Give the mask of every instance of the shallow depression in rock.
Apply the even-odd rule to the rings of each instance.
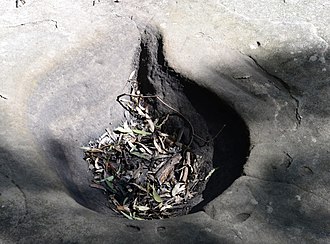
[[[201,198],[197,200],[190,212],[195,212],[200,210],[209,202],[219,195],[233,183],[243,172],[243,167],[249,152],[249,132],[244,122],[236,112],[216,95],[176,72],[167,64],[163,52],[162,37],[156,32],[147,29],[142,35],[142,39],[137,62],[137,80],[142,93],[146,95],[156,95],[160,97],[167,103],[184,115],[194,127],[196,135],[205,140],[201,140],[196,137],[191,145],[193,151],[201,155],[216,168],[206,185],[205,189],[201,194]],[[91,178],[86,165],[82,160],[82,152],[79,147],[86,144],[91,137],[97,138],[99,132],[105,128],[104,118],[94,118],[103,121],[99,126],[94,134],[87,134],[76,126],[75,130],[65,127],[62,122],[74,110],[78,111],[84,108],[92,109],[94,108],[78,101],[74,103],[67,102],[68,106],[58,106],[66,102],[62,95],[68,92],[74,92],[75,87],[69,87],[67,91],[61,87],[57,89],[46,85],[40,90],[55,90],[41,109],[37,108],[39,96],[32,99],[31,113],[40,112],[35,115],[35,121],[44,123],[34,123],[33,126],[42,126],[38,130],[44,132],[37,135],[37,139],[44,149],[50,164],[56,171],[60,179],[70,195],[80,204],[90,209],[100,212],[113,213],[106,206],[106,200],[101,191],[90,188],[88,182]],[[154,106],[161,111],[167,109],[161,103],[155,102]],[[182,121],[173,122],[172,128],[183,126]],[[117,101],[108,99],[108,108]],[[56,125],[61,133],[54,135],[54,129]],[[57,121],[60,116],[63,120],[54,125],[53,121]],[[183,141],[189,136],[184,132]],[[57,102],[62,98],[62,103]],[[221,130],[221,134],[215,136]],[[204,142],[213,138],[212,141]]]
[[[236,111],[214,93],[200,86],[195,82],[187,78],[182,76],[169,66],[164,56],[162,36],[154,32],[146,30],[141,43],[141,50],[139,64],[139,75],[138,79],[143,93],[152,94],[166,94],[168,101],[189,119],[196,129],[196,133],[206,138],[213,138],[212,143],[206,144],[196,138],[195,142],[192,146],[196,151],[206,155],[211,153],[210,158],[215,169],[217,169],[210,178],[203,193],[203,201],[194,207],[191,212],[199,211],[209,202],[218,196],[232,184],[234,180],[241,176],[243,172],[243,167],[247,159],[250,148],[249,132],[245,123]],[[217,135],[220,129],[221,133]]]
[[[216,95],[206,89],[199,86],[194,82],[182,76],[169,67],[164,57],[162,47],[162,40],[160,36],[154,33],[146,31],[143,36],[139,53],[138,69],[137,80],[138,86],[144,96],[154,96],[149,99],[150,105],[159,113],[169,114],[169,112],[179,114],[185,121],[177,118],[171,120],[166,127],[166,132],[175,133],[178,129],[183,128],[182,143],[188,144],[193,152],[203,157],[205,165],[201,166],[207,169],[211,163],[214,169],[211,177],[203,182],[199,187],[199,196],[193,198],[187,205],[189,212],[195,212],[202,209],[205,205],[220,194],[232,184],[232,182],[242,174],[244,164],[248,155],[249,149],[249,133],[247,127],[238,114]],[[194,134],[188,129],[189,125],[192,129]],[[190,138],[193,139],[192,143],[188,143]]]

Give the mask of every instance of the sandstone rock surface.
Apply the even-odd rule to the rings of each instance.
[[[0,3],[0,134],[0,239],[2,243],[130,243],[330,243],[330,182],[329,177],[330,109],[329,22],[330,4],[325,1],[286,0],[282,1],[229,1],[225,0],[209,1],[116,1],[105,0],[53,1],[27,0],[16,8],[15,2],[7,0]],[[195,86],[190,99],[214,132],[217,124],[230,123],[214,150],[227,156],[217,158],[220,171],[222,165],[226,165],[222,172],[212,176],[212,191],[221,194],[207,199],[205,208],[189,215],[167,220],[131,221],[114,216],[104,205],[104,196],[88,186],[89,174],[80,149],[88,140],[99,136],[109,124],[116,125],[123,117],[123,111],[115,101],[115,97],[129,88],[126,81],[131,71],[141,69],[141,41],[145,39],[150,53],[156,55],[151,61],[144,78],[171,81],[176,77]],[[206,103],[212,97],[204,94],[210,94],[228,107]],[[157,62],[167,69],[151,73]],[[232,181],[232,175],[239,178],[225,191],[224,184]],[[233,132],[245,126],[249,134]],[[225,120],[229,107],[236,112]],[[241,158],[247,149],[246,160]],[[243,171],[237,171],[245,163]]]

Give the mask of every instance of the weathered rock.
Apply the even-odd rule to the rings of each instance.
[[[329,155],[326,144],[329,139],[329,123],[324,119],[328,117],[328,108],[326,104],[329,99],[328,85],[329,79],[328,49],[329,31],[324,24],[327,18],[323,11],[330,8],[323,5],[321,10],[317,5],[307,7],[291,2],[283,3],[243,2],[239,3],[205,4],[183,2],[170,10],[170,17],[160,24],[165,36],[165,49],[169,62],[176,70],[212,90],[235,107],[250,128],[251,150],[244,173],[263,181],[254,180],[256,186],[263,184],[275,190],[280,186],[278,182],[287,184],[282,194],[278,195],[272,191],[261,188],[255,193],[260,195],[267,191],[265,199],[270,199],[275,195],[280,202],[282,214],[275,213],[270,218],[276,219],[277,215],[289,222],[290,227],[302,232],[306,229],[303,225],[314,225],[315,229],[296,239],[299,233],[288,231],[282,239],[273,239],[274,233],[263,231],[259,237],[244,236],[243,240],[267,242],[312,241],[327,242],[329,234],[329,223],[319,223],[316,217],[318,211],[322,212],[322,218],[326,219],[329,212],[327,187],[329,180],[324,176],[328,170]],[[233,200],[224,207],[221,199],[217,205],[216,201],[210,203],[207,209],[219,209],[219,221],[227,221],[223,216],[235,208],[235,200]],[[304,208],[308,214],[297,212],[297,206],[291,202],[293,191],[307,196],[307,202]],[[235,189],[249,184],[245,177],[232,186],[230,198],[245,202],[245,191],[235,193]],[[304,224],[289,221],[291,212],[296,213],[296,219],[300,219]],[[259,222],[271,229],[274,222],[263,219]],[[180,10],[189,7],[195,10],[187,13],[183,19]],[[251,221],[250,227],[264,229],[255,221]],[[246,11],[251,5],[257,11]],[[283,224],[282,229],[274,231],[279,233],[286,230]],[[233,206],[230,211],[225,212],[229,205]],[[276,10],[270,15],[268,9]],[[204,16],[204,12],[215,13]],[[316,16],[310,21],[310,15]],[[214,16],[221,13],[221,18]],[[248,204],[243,203],[242,206],[248,207]],[[256,205],[256,210],[261,206]]]
[[[285,183],[265,181],[245,176],[237,180],[233,186],[206,208],[205,212],[209,214],[211,218],[221,222],[226,222],[243,242],[248,241],[255,243],[262,243],[268,240],[272,243],[296,243],[300,242],[305,243],[324,243],[328,242],[328,234],[330,229],[328,200],[301,189],[302,188]]]
[[[0,107],[1,111],[0,132],[0,237],[3,243],[43,243],[47,241],[70,243],[112,242],[121,243],[135,242],[148,243],[164,242],[173,243],[328,243],[330,239],[329,163],[329,56],[328,47],[330,32],[328,26],[330,5],[322,1],[220,1],[184,1],[167,3],[108,1],[78,1],[27,1],[16,9],[14,0],[0,3],[0,55],[1,59],[0,78]],[[129,88],[126,81],[131,71],[139,67],[140,46],[146,27],[152,43],[146,69],[164,67],[162,71],[146,74],[145,79],[154,79],[158,74],[167,81],[183,82],[181,91],[205,121],[201,122],[199,129],[206,125],[212,134],[216,131],[217,125],[229,124],[214,144],[214,164],[221,168],[211,178],[205,202],[205,210],[175,219],[137,222],[119,218],[111,213],[104,205],[104,195],[88,187],[89,174],[80,147],[91,139],[99,136],[105,128],[117,124],[123,117],[121,109],[115,102],[115,97]],[[241,173],[245,175],[236,180],[224,193],[225,188]],[[170,101],[177,94],[171,90]]]

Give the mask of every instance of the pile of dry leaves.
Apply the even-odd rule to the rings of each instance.
[[[157,99],[166,106],[173,110],[179,116],[183,116],[173,108],[172,108],[157,96],[142,96],[137,87],[137,82],[130,79],[132,93],[120,95],[117,100],[131,114],[131,118],[112,131],[108,130],[97,140],[89,143],[89,147],[85,147],[85,158],[94,177],[91,186],[102,190],[107,194],[110,208],[130,219],[154,219],[165,218],[185,214],[190,210],[186,203],[200,192],[195,188],[201,181],[205,181],[213,171],[206,176],[199,171],[203,162],[203,158],[193,153],[189,148],[191,141],[186,145],[180,142],[180,135],[174,136],[165,132],[166,124],[170,118],[169,113],[155,118],[153,113],[149,111],[152,106],[147,102],[151,99]],[[193,128],[189,122],[190,128],[193,135]]]

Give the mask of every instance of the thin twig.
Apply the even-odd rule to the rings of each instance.
[[[195,187],[199,184],[204,177],[204,173],[199,170],[201,157],[192,153],[188,148],[195,136],[193,126],[189,120],[176,109],[157,96],[143,96],[135,89],[133,94],[123,94],[117,97],[117,101],[136,118],[129,124],[126,120],[122,126],[112,132],[108,131],[95,142],[89,142],[90,147],[85,147],[85,159],[89,164],[89,169],[94,173],[94,183],[100,185],[94,187],[104,190],[109,198],[110,208],[130,219],[142,219],[165,218],[186,213],[191,207],[189,202],[197,192],[193,192]],[[188,147],[179,141],[180,135],[174,141],[165,133],[161,131],[161,127],[170,116],[178,116],[182,119],[185,126],[189,126],[191,130],[189,134],[190,140]],[[149,102],[147,98],[155,98],[172,111],[162,118],[153,118],[149,113]],[[154,126],[155,132],[151,127],[148,120],[159,125]],[[113,132],[120,133],[119,137],[112,136]],[[156,133],[147,132],[148,128]],[[127,95],[130,99],[121,98]],[[156,137],[160,142],[155,142]],[[214,138],[220,134],[220,130]],[[133,131],[136,135],[129,132]]]
[[[123,94],[122,94],[117,97],[117,101],[121,104],[120,98],[123,96],[127,96],[141,98],[155,98],[158,100],[164,105],[175,112],[176,113],[183,119],[188,123],[191,130],[192,135],[187,146],[189,148],[193,140],[193,137],[195,137],[202,141],[206,143],[208,143],[212,141],[222,132],[226,125],[222,125],[224,126],[216,133],[216,135],[211,138],[212,139],[207,140],[195,133],[194,127],[193,126],[191,122],[179,111],[168,104],[159,97],[160,96],[154,95],[137,95],[125,93]]]
[[[222,127],[211,139],[207,140],[203,138],[198,135],[195,134],[194,136],[200,140],[201,140],[206,143],[208,143],[214,141],[219,135],[223,130],[225,128],[226,124],[225,123]]]
[[[137,95],[125,93],[123,94],[122,94],[117,97],[117,101],[121,104],[120,102],[120,98],[123,96],[127,96],[141,98],[154,98],[158,99],[161,103],[176,113],[183,119],[188,123],[191,130],[192,135],[187,146],[188,147],[190,146],[193,140],[193,136],[195,136],[195,133],[194,128],[191,122],[180,112],[162,100],[159,96],[155,95]]]

